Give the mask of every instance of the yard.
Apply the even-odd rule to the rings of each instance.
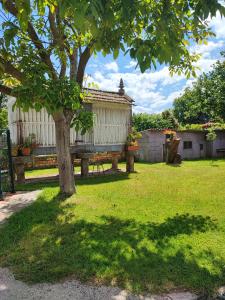
[[[17,278],[30,282],[47,282],[71,277],[97,284],[109,284],[121,286],[135,292],[151,291],[160,292],[175,289],[187,289],[197,291],[211,291],[216,287],[225,283],[225,160],[213,161],[195,161],[185,162],[179,167],[169,166],[162,163],[158,164],[137,163],[135,169],[139,172],[129,175],[123,174],[119,175],[96,177],[81,180],[77,180],[78,194],[61,202],[57,183],[27,185],[19,188],[28,190],[43,189],[43,193],[35,203],[12,217],[6,225],[0,230],[0,266],[11,267]]]

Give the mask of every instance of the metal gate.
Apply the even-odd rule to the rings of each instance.
[[[11,150],[11,146],[10,131],[8,129],[0,131],[0,200],[2,199],[6,192],[10,192],[13,193],[15,192],[14,181],[13,167]]]

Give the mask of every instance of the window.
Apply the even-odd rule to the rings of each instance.
[[[192,141],[184,141],[183,144],[183,149],[192,149]]]
[[[204,150],[203,149],[203,144],[200,144],[200,151]]]

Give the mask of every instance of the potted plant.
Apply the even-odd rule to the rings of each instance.
[[[167,129],[163,131],[163,134],[165,134],[167,140],[172,140],[176,138],[176,132],[170,129]]]
[[[137,140],[138,139],[142,137],[141,133],[137,132],[137,130],[133,128],[132,127],[132,131],[128,134],[126,145],[126,150],[129,151],[136,151],[140,148],[139,147]]]
[[[21,146],[22,155],[25,156],[30,156],[30,155],[35,147],[36,147],[35,136],[34,134],[30,134],[25,140],[23,144]]]

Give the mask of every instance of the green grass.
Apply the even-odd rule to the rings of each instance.
[[[43,168],[45,169],[40,169],[28,170],[25,172],[25,176],[26,178],[39,177],[43,176],[58,175],[58,168]],[[104,170],[111,168],[111,164],[109,163],[105,163],[103,164]],[[81,170],[80,166],[76,166],[74,169],[75,174],[78,173],[80,173]],[[91,172],[93,170],[93,166],[91,164],[89,168]],[[95,172],[96,171],[96,167],[94,167]],[[102,171],[102,168],[101,169]]]
[[[166,291],[176,288],[181,289],[185,288],[199,292],[206,291],[210,292],[216,287],[225,283],[225,161],[221,160],[211,163],[211,161],[195,161],[184,162],[179,168],[162,164],[135,164],[138,172],[130,175],[104,176],[77,181],[77,195],[66,199],[62,200],[56,183],[28,185],[22,187],[27,190],[43,189],[43,193],[33,205],[11,217],[9,221],[0,231],[0,266],[11,267],[17,278],[30,282],[42,282],[53,281],[70,276],[81,280],[102,284],[117,285],[135,292],[141,292],[145,291],[158,292]]]

